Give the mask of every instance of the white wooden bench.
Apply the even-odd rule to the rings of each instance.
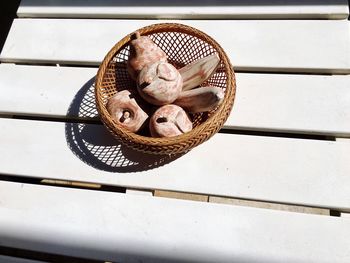
[[[343,0],[275,1],[181,1],[175,4],[163,4],[159,1],[114,1],[22,0],[0,58],[0,247],[80,258],[121,262],[300,262],[350,262],[350,102],[350,30],[348,1]],[[161,157],[139,154],[121,145],[111,137],[100,122],[94,103],[93,85],[98,66],[109,49],[125,35],[142,26],[165,21],[164,19],[190,25],[202,30],[216,39],[229,55],[237,74],[237,93],[233,111],[223,129],[211,139],[181,157]],[[0,262],[28,262],[36,258],[19,258],[2,255]]]

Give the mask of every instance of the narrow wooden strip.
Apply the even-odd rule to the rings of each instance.
[[[350,136],[350,80],[350,76],[326,76],[304,75],[270,74],[259,74],[237,73],[237,91],[233,111],[223,128],[234,129],[303,133],[339,136]],[[0,115],[24,115],[78,118],[84,119],[96,118],[98,114],[95,106],[94,89],[94,78],[97,68],[48,67],[42,66],[24,66],[0,64],[0,94]]]
[[[205,20],[165,21],[155,20],[121,20],[55,19],[15,19],[1,54],[1,62],[14,62],[68,64],[80,64],[99,65],[106,54],[118,40],[139,28],[147,25],[164,22],[180,22],[198,28],[214,38],[222,46],[229,56],[236,70],[257,71],[290,72],[342,73],[350,73],[350,21],[327,21],[315,20],[305,21],[299,20],[263,21]],[[89,30],[82,30],[82,28],[89,28]]]
[[[102,125],[5,119],[0,119],[0,136],[1,140],[0,155],[0,173],[10,176],[26,176],[40,178],[85,182],[109,185],[123,186],[129,188],[154,189],[251,199],[318,207],[333,208],[340,211],[350,209],[349,201],[350,197],[350,148],[347,143],[338,142],[223,134],[217,134],[208,141],[182,156],[154,156],[142,154],[131,150],[120,144],[110,136]]]
[[[88,183],[82,182],[76,182],[64,180],[56,180],[48,179],[44,179],[40,181],[42,182],[40,183],[47,184],[59,185],[66,186],[74,186],[86,188],[92,188],[97,189],[101,188],[101,185],[99,184]]]
[[[75,0],[73,5],[70,0],[57,0],[53,1],[35,0],[22,0],[17,12],[18,17],[68,17],[79,18],[83,17],[90,18],[153,18],[201,19],[297,19],[344,19],[348,17],[349,13],[348,4],[346,0],[334,1],[328,0],[324,1],[310,0],[284,1],[280,0],[264,1],[253,0],[249,1],[237,0],[232,1],[218,0],[214,2],[210,1],[188,1],[180,0],[175,3],[154,1],[147,1],[147,5],[144,1],[138,0],[131,1],[123,0],[116,1],[106,0],[99,0],[97,5],[94,1],[80,1]]]
[[[343,143],[347,143],[350,144],[350,138],[336,138],[336,141]]]
[[[301,213],[315,214],[324,215],[330,215],[330,213],[329,209],[319,208],[301,206],[289,205],[273,203],[263,202],[254,201],[250,200],[246,200],[230,198],[214,196],[209,196],[209,202],[215,203],[226,204],[241,206],[246,206],[260,208],[271,209],[285,211]]]
[[[155,190],[154,192],[154,196],[162,197],[179,199],[196,201],[207,202],[208,202],[208,196],[206,195],[195,194],[179,192],[168,191],[160,190]]]
[[[257,260],[264,261],[315,262],[346,262],[350,260],[349,249],[350,221],[342,218],[303,214],[200,202],[196,202],[161,198],[145,198],[141,196],[76,189],[69,189],[0,182],[0,225],[5,227],[0,228],[1,241],[3,245],[88,258],[124,262],[134,261],[153,262],[179,262],[195,260],[202,262],[251,262]]]

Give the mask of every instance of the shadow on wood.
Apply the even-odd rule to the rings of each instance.
[[[68,146],[77,157],[89,165],[97,169],[113,172],[135,172],[147,170],[159,167],[171,162],[182,156],[180,155],[154,155],[142,153],[125,146],[115,139],[99,121],[97,110],[95,106],[94,85],[95,77],[93,77],[81,88],[74,98],[68,110],[67,115],[71,117],[76,116],[83,120],[80,122],[67,122],[65,125],[65,133]]]

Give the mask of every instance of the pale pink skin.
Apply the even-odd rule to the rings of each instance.
[[[159,108],[153,115],[150,120],[149,126],[152,137],[172,137],[177,136],[192,130],[192,123],[189,117],[185,111],[180,107],[175,105],[166,105]]]
[[[182,78],[180,74],[175,67],[168,63],[164,62],[158,62],[145,66],[140,73],[137,81],[138,91],[142,98],[143,98],[148,102],[154,105],[160,106],[172,103],[178,97],[182,90]]]
[[[130,54],[127,66],[128,72],[132,79],[136,80],[139,73],[146,65],[151,64],[155,62],[160,61],[167,62],[167,57],[164,51],[161,50],[149,37],[145,36],[141,36],[137,35],[139,37],[131,41],[130,48]]]
[[[143,125],[149,116],[143,111],[134,98],[130,98],[131,93],[127,90],[124,90],[117,93],[112,97],[108,101],[106,107],[112,118],[123,127],[128,130],[132,132],[137,132]]]

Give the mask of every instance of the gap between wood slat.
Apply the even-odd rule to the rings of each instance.
[[[322,15],[313,14],[313,17],[310,17],[309,14],[302,14],[297,17],[287,17],[283,14],[275,14],[272,18],[269,14],[249,15],[235,15],[226,17],[222,17],[217,15],[207,15],[199,17],[195,16],[194,17],[172,16],[171,15],[162,17],[158,17],[137,15],[132,15],[128,14],[124,15],[120,15],[115,17],[110,17],[100,16],[92,17],[88,14],[77,14],[73,16],[69,16],[60,14],[51,14],[43,16],[38,16],[29,14],[24,16],[18,16],[18,18],[23,19],[66,19],[77,20],[81,19],[98,20],[113,20],[120,19],[133,21],[131,20],[155,20],[164,21],[164,23],[169,20],[194,20],[198,21],[203,20],[210,20],[214,21],[227,20],[297,20],[337,20],[341,20],[345,19],[344,15],[340,15],[336,14],[331,17],[326,17]]]
[[[47,253],[43,252],[29,250],[16,248],[12,248],[3,246],[0,246],[0,255],[4,255],[17,258],[31,260],[36,260],[42,262],[52,262],[56,263],[60,262],[81,263],[108,263],[103,261],[102,261],[76,257],[56,254]]]
[[[276,137],[280,137],[298,139],[318,140],[322,140],[335,141],[335,137],[331,135],[324,135],[312,134],[300,133],[286,132],[282,132],[270,130],[262,130],[264,129],[257,130],[253,130],[234,128],[226,129],[228,128],[222,128],[218,133],[235,134],[244,135],[259,136]]]
[[[61,122],[78,123],[93,124],[102,125],[102,122],[97,118],[92,118],[72,117],[68,116],[68,117],[64,116],[36,115],[29,114],[17,115],[10,115],[4,114],[4,115],[0,113],[0,118],[10,118],[24,120],[42,121]]]
[[[8,59],[3,59],[0,63],[7,64],[12,64],[22,66],[41,66],[64,67],[69,67],[92,68],[99,68],[101,63],[94,63],[75,61],[70,62],[68,61],[65,63],[60,63],[60,61],[53,62],[49,61],[34,60],[27,61],[23,59],[21,61]],[[251,68],[247,69],[243,67],[235,66],[233,71],[236,73],[244,73],[265,74],[269,74],[292,75],[315,75],[330,76],[334,74],[323,72],[317,72],[311,71],[314,69],[283,69],[279,71],[274,71],[267,68],[265,70],[258,68],[255,69]],[[335,75],[346,75],[349,73],[344,72],[340,72]]]
[[[7,181],[20,183],[33,184],[41,185],[45,184],[46,185],[58,187],[73,188],[77,188],[79,189],[104,191],[113,192],[124,193],[126,192],[126,188],[117,186],[96,184],[84,182],[80,182],[64,180],[52,179],[38,178],[18,176],[2,174],[0,174],[0,181]]]
[[[80,16],[74,17],[64,16],[55,16],[42,16],[44,17],[36,16],[21,16],[17,18],[24,19],[65,19],[78,20],[82,19],[91,20],[114,20],[119,19],[128,20],[132,21],[137,19],[141,20],[141,19],[146,21],[149,20],[153,21],[156,20],[166,21],[181,20],[194,20],[199,21],[203,20],[206,21],[235,20],[297,20],[295,21],[302,20],[312,21],[319,20],[342,20],[343,16],[338,16],[334,18],[325,18],[321,16],[317,17],[316,16],[311,18],[306,16],[302,16],[294,18],[290,18],[286,19],[283,15],[277,15],[273,18],[266,17],[262,16],[257,18],[257,17],[238,16],[230,18],[212,17],[188,18],[174,17],[161,17],[161,18],[137,16],[133,17],[126,16],[122,16],[114,18],[106,17],[94,17]]]
[[[12,63],[4,61],[1,61],[2,64],[11,64],[21,66],[35,66],[62,67],[71,67],[90,68],[96,68],[96,70],[99,66],[99,64],[91,64],[93,65],[84,64],[84,62],[80,62],[76,64],[72,63],[71,64],[59,63],[57,60],[57,63],[53,62],[47,62],[45,61],[41,62],[38,60],[39,61],[21,62],[14,62]]]
[[[219,133],[232,134],[247,135],[256,136],[277,137],[299,139],[316,140],[320,140],[335,141],[336,137],[331,135],[313,134],[287,132],[285,132],[270,130],[251,130],[236,128],[228,128],[230,129],[224,127],[218,131]],[[9,115],[0,113],[0,118],[10,118],[22,120],[43,121],[61,122],[74,123],[79,123],[92,124],[103,125],[99,119],[91,118],[92,119],[86,118],[80,118],[55,116],[51,116],[21,115]]]
[[[342,211],[331,210],[326,208],[313,207],[288,204],[273,202],[260,201],[254,200],[237,198],[218,196],[214,196],[202,194],[184,192],[168,191],[167,190],[137,189],[114,186],[105,185],[81,182],[77,182],[64,180],[43,179],[37,178],[4,175],[0,174],[0,180],[21,183],[32,184],[36,184],[40,185],[44,184],[55,187],[76,188],[84,190],[88,190],[103,191],[142,195],[150,197],[153,196],[157,197],[178,199],[185,200],[233,205],[243,206],[267,209],[302,213],[335,216],[339,217]]]
[[[14,63],[14,62],[3,61],[0,63],[5,64],[11,64],[21,66],[42,66],[63,67],[69,67],[90,68],[94,68],[98,69],[100,65],[101,64],[92,65],[88,65],[83,63],[83,62],[75,64],[73,62],[69,64],[59,63],[59,61],[56,62],[58,63],[53,62],[49,62],[41,63],[39,61],[23,62],[18,62]],[[334,74],[319,72],[321,73],[311,72],[305,72],[301,71],[299,72],[277,71],[260,71],[256,70],[254,71],[248,70],[244,70],[238,67],[234,68],[235,73],[247,73],[262,74],[266,74],[293,75],[315,75],[330,76]],[[347,75],[346,73],[340,74],[342,73],[336,75]]]
[[[341,212],[336,210],[330,210],[330,214],[331,216],[340,217],[341,216]]]
[[[130,1],[125,0],[113,1],[100,0],[97,6],[95,2],[85,1],[74,1],[73,5],[71,1],[63,0],[50,1],[36,0],[22,0],[21,4],[16,12],[19,17],[67,17],[75,18],[79,17],[90,18],[109,18],[116,19],[120,18],[141,19],[146,18],[163,19],[167,18],[188,19],[262,19],[305,19],[309,18],[328,19],[344,19],[348,15],[347,4],[347,0],[330,1],[332,0],[320,1],[297,1],[299,0],[285,1],[278,0],[262,1],[256,0],[250,1],[235,1],[218,0],[214,2],[208,1],[180,1],[172,2],[148,1],[146,6],[143,1],[138,0]]]

